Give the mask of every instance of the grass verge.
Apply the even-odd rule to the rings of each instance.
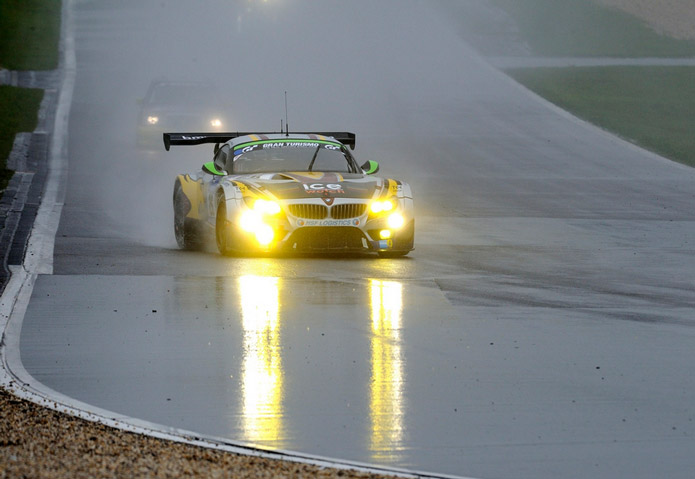
[[[695,94],[695,67],[605,67],[601,68],[522,69],[512,70],[507,73],[536,93],[577,116],[628,139],[647,149],[679,162],[695,167]]]
[[[12,148],[16,132],[32,132],[37,126],[37,114],[44,92],[40,89],[30,89],[5,86],[0,86],[0,134],[0,178],[0,192],[4,190],[13,173],[11,170],[6,169],[6,161]]]
[[[11,70],[48,70],[55,69],[58,65],[58,46],[60,35],[61,9],[61,0],[1,0],[0,5],[0,67]]]
[[[61,0],[0,0],[0,67],[11,70],[48,70],[58,68],[58,50],[61,22]],[[0,192],[4,190],[13,173],[6,168],[6,162],[12,147],[16,132],[33,131],[36,127],[38,110],[43,94],[43,90],[16,88],[0,85]]]
[[[524,38],[536,55],[566,57],[586,56],[607,57],[686,57],[695,56],[695,41],[687,40],[678,40],[656,32],[638,18],[618,10],[604,7],[588,0],[491,0],[494,4],[506,11],[514,20]]]

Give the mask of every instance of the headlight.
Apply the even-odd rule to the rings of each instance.
[[[254,210],[247,210],[240,216],[240,226],[246,232],[254,234],[258,243],[262,246],[267,246],[274,240],[275,233],[272,227],[264,222],[262,214]]]
[[[399,213],[393,213],[388,217],[387,222],[388,226],[393,229],[398,229],[402,227],[404,225],[405,221],[404,217]]]
[[[215,118],[210,121],[210,125],[215,128],[219,128],[222,127],[222,122],[220,119],[216,118]]]
[[[261,214],[270,215],[275,215],[281,213],[281,208],[279,204],[273,201],[261,199],[257,199],[253,205],[253,210]]]
[[[394,210],[396,205],[392,200],[385,200],[381,201],[376,201],[370,204],[370,211],[375,214],[383,213],[388,212]]]
[[[148,124],[153,125],[157,124],[159,122],[159,118],[156,116],[148,116],[147,119]]]
[[[265,217],[278,215],[282,210],[279,204],[271,200],[257,199],[252,203],[246,198],[247,205],[251,204],[250,209],[245,210],[242,214],[239,220],[240,227],[246,232],[254,234],[259,245],[266,246],[273,242],[275,236],[275,232],[272,226],[266,222]]]
[[[269,226],[264,224],[258,228],[255,232],[255,236],[258,243],[262,246],[266,246],[270,244],[273,240],[275,235],[274,230]]]

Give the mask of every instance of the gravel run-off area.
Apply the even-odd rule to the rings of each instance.
[[[0,478],[177,478],[181,477],[206,478],[283,478],[361,479],[389,477],[367,472],[337,469],[295,462],[269,459],[237,454],[181,443],[177,443],[121,430],[76,418],[19,398],[0,388]]]

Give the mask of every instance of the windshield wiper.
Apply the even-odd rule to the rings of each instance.
[[[321,145],[319,145],[313,155],[311,161],[309,165],[308,171],[311,172],[315,161],[319,152]]]

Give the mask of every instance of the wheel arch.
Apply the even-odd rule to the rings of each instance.
[[[173,195],[173,200],[175,203],[177,189],[180,188],[182,193],[186,198],[190,204],[190,208],[186,213],[186,217],[199,220],[201,217],[201,206],[204,205],[204,201],[200,182],[194,180],[188,175],[181,174],[176,177]]]

